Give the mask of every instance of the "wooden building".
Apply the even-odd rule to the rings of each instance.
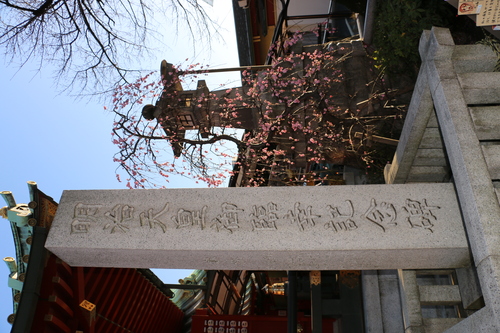
[[[17,204],[12,193],[5,191],[0,193],[8,205],[4,208],[4,215],[10,220],[16,249],[16,258],[8,257],[4,259],[10,268],[9,283],[13,293],[13,314],[7,319],[12,325],[11,332],[22,333],[33,332],[40,333],[63,332],[67,333],[86,332],[164,332],[181,333],[184,314],[171,300],[173,293],[148,269],[77,267],[71,267],[43,247],[58,204],[38,189],[35,182],[28,182],[30,197],[29,204]]]

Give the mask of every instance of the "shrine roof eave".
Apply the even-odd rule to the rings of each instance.
[[[29,192],[30,202],[27,204],[19,204],[30,210],[30,214],[26,216],[17,216],[12,220],[12,214],[9,219],[12,229],[16,254],[16,260],[17,266],[15,269],[18,275],[24,272],[25,276],[22,285],[22,289],[16,292],[13,288],[13,295],[21,291],[21,300],[16,304],[13,299],[14,305],[14,320],[11,332],[29,332],[36,308],[38,303],[40,282],[42,278],[45,265],[46,251],[44,246],[50,224],[48,221],[48,216],[41,216],[41,214],[45,214],[46,210],[40,211],[39,207],[43,206],[46,207],[46,203],[57,205],[53,199],[39,190],[35,181],[27,181]],[[15,202],[14,197],[10,191],[2,191],[2,196],[10,209],[20,205]],[[29,255],[29,261],[24,263],[23,258],[25,255]],[[40,201],[42,197],[44,201],[44,206]],[[32,239],[28,246],[28,238]],[[24,217],[29,220],[22,220]],[[36,221],[34,226],[32,221]]]
[[[43,276],[47,251],[44,247],[48,232],[47,228],[35,226],[33,232],[33,240],[30,253],[30,259],[23,285],[21,297],[15,317],[12,327],[11,333],[19,333],[30,332],[33,320],[39,299],[39,290]]]

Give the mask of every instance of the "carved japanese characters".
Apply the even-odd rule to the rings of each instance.
[[[223,202],[217,206],[204,206],[175,208],[167,201],[160,207],[151,207],[140,211],[128,203],[117,204],[109,207],[99,203],[79,203],[75,205],[73,218],[71,224],[71,234],[79,234],[86,233],[95,228],[111,234],[132,232],[139,228],[146,228],[158,232],[166,233],[170,230],[191,228],[232,234],[242,230],[250,230],[256,232],[267,232],[278,231],[284,227],[289,228],[292,224],[299,232],[308,232],[320,229],[336,234],[366,229],[385,233],[391,228],[400,228],[413,229],[433,233],[435,225],[439,223],[436,213],[442,207],[435,205],[429,205],[426,198],[417,200],[407,198],[402,205],[371,198],[368,205],[354,204],[352,200],[332,200],[331,204],[315,207],[297,201],[293,205],[270,202],[252,205],[250,209],[244,209],[232,202]]]

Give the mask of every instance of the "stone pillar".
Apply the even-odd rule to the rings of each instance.
[[[402,305],[404,324],[404,333],[426,333],[423,324],[421,309],[419,288],[417,284],[416,273],[414,270],[398,270],[398,274],[400,283],[401,305]]]
[[[470,267],[465,267],[456,269],[456,274],[460,290],[460,294],[462,299],[462,303],[465,310],[469,313],[473,312],[479,309],[484,306],[484,301],[482,295],[481,289],[475,268],[475,267],[468,266]]]
[[[396,270],[382,270],[378,272],[380,296],[382,311],[383,331],[380,332],[404,332],[404,327],[402,314],[401,299],[399,285],[398,275]]]
[[[375,333],[384,332],[383,328],[382,317],[381,302],[379,285],[378,274],[376,270],[362,271],[362,282],[363,304],[365,327],[365,333]]]

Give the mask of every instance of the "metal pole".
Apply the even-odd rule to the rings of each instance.
[[[363,20],[363,16],[360,14],[356,14],[356,22],[358,30],[359,36],[360,39],[364,40],[364,27],[362,22]]]
[[[310,274],[311,301],[311,329],[312,333],[322,333],[322,304],[321,275],[321,271],[311,271]]]
[[[263,70],[273,67],[270,65],[253,65],[255,66],[250,66],[232,67],[226,68],[206,69],[202,70],[184,71],[178,71],[179,75],[201,74],[215,73],[226,72],[235,71],[239,71],[241,72],[247,70]]]
[[[365,17],[363,33],[363,38],[365,43],[369,45],[372,44],[373,34],[373,29],[376,7],[376,0],[367,0],[366,10]]]
[[[288,271],[288,286],[287,305],[288,333],[297,333],[297,271]]]
[[[331,0],[329,6],[328,13],[331,14],[335,9],[335,1],[337,0]],[[334,29],[333,22],[334,21],[330,19],[329,18],[328,23],[329,24],[325,27],[328,28]],[[323,34],[322,43],[325,43],[326,41],[327,34],[327,30],[326,28]],[[330,23],[331,25],[330,27],[329,25]]]
[[[288,16],[287,19],[290,20],[314,19],[319,18],[349,18],[353,16],[353,12],[338,12],[340,13],[320,14],[306,15]]]

